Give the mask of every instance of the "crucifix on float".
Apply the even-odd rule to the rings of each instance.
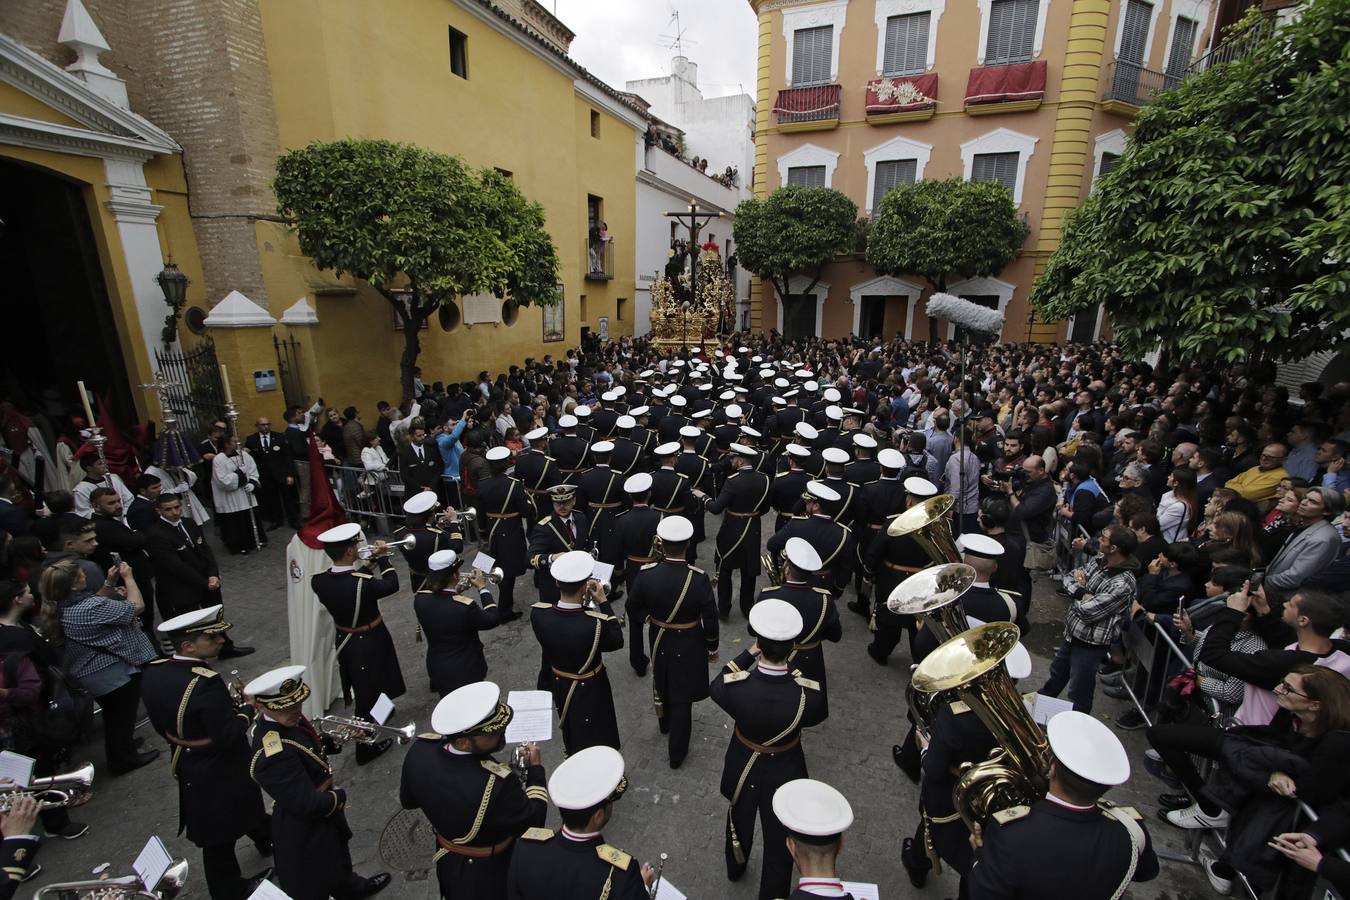
[[[690,236],[689,246],[690,250],[690,294],[693,307],[698,308],[698,295],[697,273],[699,254],[699,245],[698,236],[704,225],[713,220],[722,218],[721,212],[701,210],[695,200],[691,199],[688,209],[683,211],[665,212],[665,216],[674,220],[688,228]],[[721,312],[719,308],[719,332],[723,329],[725,323],[721,322]]]

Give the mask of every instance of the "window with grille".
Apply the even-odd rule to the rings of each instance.
[[[1139,65],[1143,63],[1153,9],[1152,5],[1142,0],[1129,0],[1125,6],[1122,36],[1118,58],[1119,60]]]
[[[802,166],[789,168],[787,182],[788,186],[820,187],[826,187],[826,166],[821,165],[817,166]]]
[[[1119,159],[1119,155],[1107,152],[1103,152],[1098,172],[1098,176],[1104,176],[1114,169]]]
[[[1190,64],[1198,25],[1196,21],[1185,17],[1178,17],[1174,25],[1166,73],[1169,79],[1180,79]],[[1175,81],[1169,81],[1168,87],[1172,87]]]
[[[1003,65],[1031,61],[1034,56],[1034,41],[1039,9],[1039,0],[993,0],[990,10],[990,17],[984,63],[988,65]]]
[[[881,202],[885,195],[898,186],[912,184],[916,181],[917,160],[913,159],[884,161],[876,163],[874,191],[872,206],[873,210],[879,209]]]
[[[888,17],[886,28],[886,40],[882,74],[886,76],[913,75],[924,72],[927,68],[927,54],[931,14],[926,12]]]
[[[1002,153],[976,154],[973,159],[971,182],[994,182],[1002,184],[1011,194],[1015,194],[1019,160],[1019,152],[1006,152]]]
[[[831,66],[833,26],[823,26],[795,30],[793,45],[793,86],[823,85],[831,82]]]

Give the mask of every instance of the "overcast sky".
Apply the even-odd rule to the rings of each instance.
[[[756,19],[746,0],[621,0],[617,2],[598,2],[594,0],[539,0],[576,34],[570,53],[576,61],[615,88],[623,89],[625,81],[669,75],[676,29],[672,13],[678,8],[685,55],[699,66],[699,83],[706,97],[740,93],[755,95],[755,65],[757,50]]]

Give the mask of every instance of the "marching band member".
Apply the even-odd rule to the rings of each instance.
[[[472,569],[469,582],[477,594],[477,599],[457,593],[455,587],[463,559],[454,551],[446,549],[433,553],[428,562],[429,574],[424,587],[414,595],[414,611],[427,643],[426,666],[432,690],[443,698],[460,687],[483,680],[488,668],[479,632],[495,628],[499,623],[498,606],[487,586],[483,571]]]
[[[533,509],[529,494],[520,480],[507,474],[510,463],[510,450],[503,446],[488,449],[485,457],[492,471],[491,477],[484,479],[477,485],[474,499],[478,520],[487,530],[481,545],[503,571],[503,577],[499,586],[500,622],[506,624],[523,616],[514,609],[514,588],[517,577],[525,573],[528,559],[526,540],[527,520]]]
[[[436,492],[424,489],[404,502],[403,507],[407,532],[416,538],[417,543],[411,548],[399,548],[409,569],[411,588],[414,592],[422,590],[428,572],[427,561],[431,555],[445,548],[462,554],[463,548],[463,536],[453,510],[447,518],[448,529],[441,529],[439,521],[433,523],[432,518],[440,504]]]
[[[842,637],[842,626],[834,599],[830,592],[811,583],[811,579],[823,566],[820,556],[808,541],[794,537],[787,541],[784,551],[784,584],[770,587],[759,594],[758,602],[768,599],[778,599],[789,603],[797,610],[803,621],[803,631],[795,640],[787,661],[796,670],[818,684],[825,712],[822,719],[828,714],[828,700],[825,659],[821,641],[838,642]]]
[[[616,447],[610,440],[603,440],[591,445],[593,467],[577,477],[576,482],[579,501],[584,504],[589,519],[588,534],[589,544],[595,548],[597,558],[606,563],[617,565],[620,559],[615,530],[615,518],[623,506],[622,475],[610,467],[610,455]]]
[[[791,537],[802,537],[820,553],[822,564],[812,582],[838,596],[850,580],[850,570],[855,554],[853,537],[848,527],[832,518],[830,510],[843,499],[836,491],[818,481],[810,481],[802,495],[806,515],[789,521],[768,540],[767,551],[777,558]]]
[[[872,543],[886,527],[892,517],[902,512],[906,507],[907,493],[899,476],[904,467],[904,457],[896,450],[887,447],[879,453],[876,461],[879,473],[876,479],[863,484],[859,490],[859,508],[857,533],[858,577],[856,584],[858,597],[847,604],[850,610],[868,619],[871,614],[871,602],[866,594],[866,579],[874,577],[866,558]],[[878,592],[877,602],[882,604],[887,597]]]
[[[759,455],[757,450],[733,441],[729,446],[729,464],[732,471],[725,481],[717,498],[707,503],[706,511],[714,514],[723,513],[724,517],[716,539],[714,565],[718,578],[718,611],[723,620],[729,617],[732,591],[731,579],[734,572],[740,572],[739,604],[742,614],[747,616],[754,601],[756,582],[760,567],[761,518],[767,510],[771,483],[768,477],[754,470],[754,463]]]
[[[818,897],[828,897],[837,900],[853,900],[853,895],[845,891],[837,872],[837,858],[843,846],[843,834],[853,822],[853,812],[846,798],[840,792],[824,782],[803,778],[785,783],[774,792],[772,803],[774,813],[787,831],[787,848],[800,874],[796,889],[787,900],[811,900]]]
[[[932,561],[912,534],[890,537],[883,526],[875,532],[865,558],[866,569],[875,577],[876,598],[873,606],[874,638],[867,648],[868,655],[877,663],[885,666],[904,633],[908,632],[911,660],[915,662],[916,620],[914,616],[892,613],[886,605],[887,598],[908,576],[928,566]],[[937,488],[927,479],[913,476],[904,480],[903,487],[906,494],[905,509],[911,508],[937,495]]]
[[[545,426],[540,426],[522,435],[527,447],[516,456],[513,476],[521,482],[529,496],[532,509],[527,521],[534,522],[545,515],[549,489],[562,482],[563,477],[556,463],[547,453],[549,429]]]
[[[624,582],[628,595],[626,611],[629,631],[628,640],[630,664],[640,678],[646,675],[648,663],[643,636],[643,618],[631,610],[633,582],[641,567],[657,561],[657,529],[663,515],[649,504],[652,477],[643,471],[628,477],[623,484],[631,506],[616,517],[616,527],[624,569]]]

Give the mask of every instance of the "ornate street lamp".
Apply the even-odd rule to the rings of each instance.
[[[167,305],[171,308],[171,312],[166,318],[161,338],[166,347],[171,346],[177,339],[176,323],[186,300],[186,290],[189,280],[186,275],[182,273],[174,262],[169,261],[155,279],[161,288]]]

